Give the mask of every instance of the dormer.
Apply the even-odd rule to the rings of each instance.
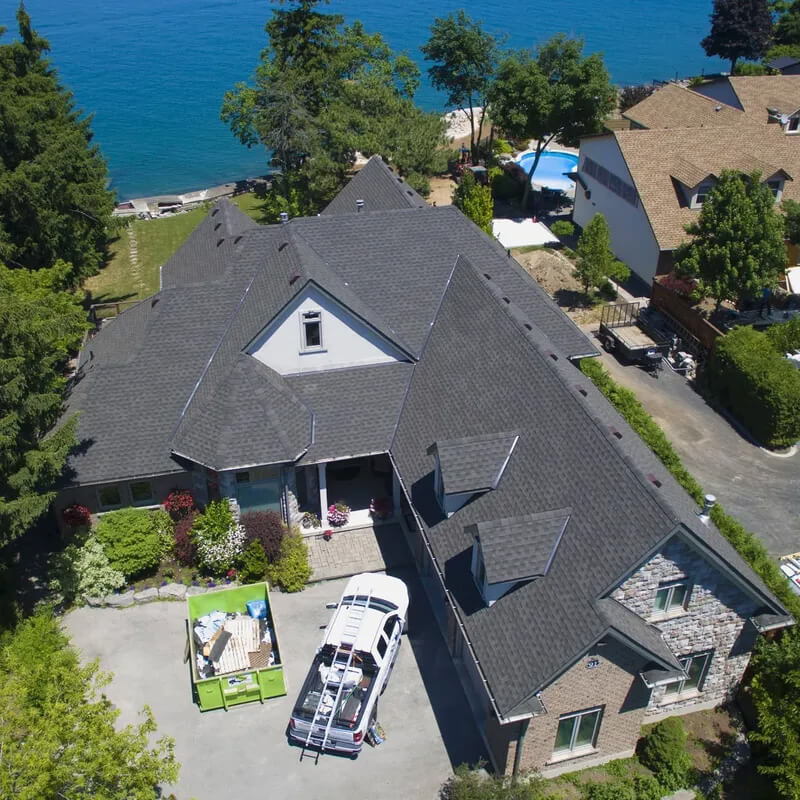
[[[471,569],[474,581],[486,605],[491,606],[503,596],[513,589],[532,580],[545,576],[549,570],[569,521],[572,509],[567,508],[469,525],[464,531],[473,538]]]
[[[429,448],[428,453],[436,456],[434,483],[436,498],[443,512],[449,517],[476,496],[497,488],[519,438],[517,434],[505,432],[438,441]]]
[[[764,178],[763,182],[770,188],[776,203],[780,203],[783,198],[785,183],[788,180],[792,180],[792,177],[781,168],[769,176]]]
[[[670,174],[675,182],[681,204],[693,209],[701,208],[712,188],[716,179],[714,174],[682,158],[678,158]]]
[[[776,123],[780,124],[784,132],[788,135],[794,135],[800,133],[800,108],[789,113],[783,113],[775,108],[767,108],[768,119],[768,123],[774,124]]]

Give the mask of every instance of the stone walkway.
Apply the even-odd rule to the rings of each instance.
[[[311,581],[313,582],[350,576],[362,572],[376,572],[407,563],[410,557],[405,542],[403,533],[398,524],[386,524],[375,528],[367,527],[335,532],[329,542],[325,541],[321,534],[304,537],[309,553],[309,562],[313,570]]]

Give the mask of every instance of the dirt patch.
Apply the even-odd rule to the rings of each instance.
[[[687,748],[695,768],[704,774],[712,771],[730,753],[730,749],[737,736],[737,728],[727,709],[723,707],[717,708],[686,715],[683,720],[687,734]]]
[[[571,261],[564,255],[556,251],[545,249],[528,250],[523,248],[512,251],[515,258],[570,317],[577,325],[599,322],[602,304],[587,306],[581,286],[572,274],[574,267]]]
[[[456,184],[454,180],[448,176],[441,176],[439,177],[434,177],[430,179],[431,191],[427,199],[428,204],[439,206],[452,205],[452,194]]]

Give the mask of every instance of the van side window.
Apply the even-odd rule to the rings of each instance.
[[[385,623],[383,629],[384,633],[388,639],[390,639],[394,631],[395,626],[397,621],[397,617],[393,615],[388,618]]]
[[[377,644],[377,648],[379,655],[383,658],[386,652],[387,648],[387,640],[384,635],[380,635]]]

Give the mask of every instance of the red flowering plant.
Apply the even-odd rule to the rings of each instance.
[[[169,494],[164,503],[164,508],[170,515],[176,521],[187,517],[195,507],[195,501],[190,491],[186,490],[179,490],[175,489]]]
[[[392,500],[388,497],[371,498],[369,509],[371,515],[376,518],[381,520],[386,519],[392,514]]]
[[[326,541],[330,541],[333,535],[333,530],[329,529],[326,529],[322,535],[324,540]]]
[[[67,526],[74,529],[84,526],[89,526],[91,521],[91,511],[85,506],[76,503],[67,507],[62,510],[62,518]]]

